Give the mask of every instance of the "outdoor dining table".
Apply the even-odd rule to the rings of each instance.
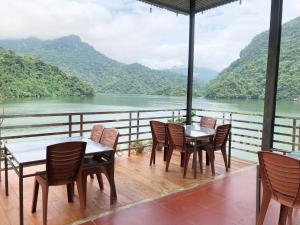
[[[209,142],[212,142],[214,137],[215,131],[214,129],[201,127],[197,125],[185,125],[185,133],[186,137],[192,141],[193,141],[194,144],[193,159],[194,177],[196,180],[197,176],[197,149],[202,143],[203,145],[203,141],[209,139]],[[208,165],[209,162],[207,154],[206,155],[206,164]]]
[[[20,225],[24,225],[23,192],[23,179],[29,177],[37,175],[37,173],[33,173],[23,174],[23,168],[27,167],[45,164],[46,162],[46,152],[47,146],[55,144],[68,142],[79,141],[87,142],[85,156],[94,155],[100,153],[104,153],[109,156],[109,162],[105,162],[111,164],[112,168],[114,168],[114,149],[105,146],[101,144],[95,142],[85,137],[80,136],[78,137],[51,138],[44,140],[38,140],[26,141],[11,143],[6,143],[4,147],[5,169],[5,188],[6,196],[10,195],[9,194],[8,185],[8,163],[14,170],[19,178],[19,213]],[[115,202],[116,196],[114,178],[114,169],[111,170],[113,171],[109,174],[109,178],[111,182],[111,196],[113,196]]]

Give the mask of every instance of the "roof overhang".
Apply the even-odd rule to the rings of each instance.
[[[186,15],[190,14],[190,0],[138,0],[158,7],[164,8],[168,10],[173,11],[177,13],[186,14]],[[196,13],[202,12],[207,10],[221,6],[239,0],[195,0],[195,9]]]

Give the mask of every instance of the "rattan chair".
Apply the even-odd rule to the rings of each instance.
[[[43,225],[47,225],[48,191],[50,186],[67,185],[68,201],[73,203],[73,197],[74,183],[76,180],[77,188],[79,193],[80,203],[80,209],[82,213],[84,210],[84,196],[81,177],[81,173],[83,162],[86,146],[86,142],[68,142],[52,145],[47,147],[46,160],[46,171],[38,174],[35,178],[34,190],[32,206],[32,213],[36,212],[37,203],[39,187],[41,185],[42,190],[43,212]]]
[[[153,143],[152,144],[152,148],[150,160],[150,166],[153,164],[151,163],[155,164],[156,157],[156,153],[157,149],[163,147],[164,149],[164,161],[166,161],[166,158],[168,150],[168,140],[166,132],[166,124],[162,122],[156,121],[150,121],[150,125],[151,129]]]
[[[94,158],[86,158],[84,164],[82,172],[82,177],[84,193],[84,208],[86,208],[86,203],[87,181],[87,176],[95,174],[97,177],[99,186],[102,191],[104,188],[102,179],[101,175],[103,172],[107,178],[109,182],[111,190],[111,204],[115,201],[117,197],[116,192],[114,180],[111,179],[110,176],[114,169],[112,164],[110,163],[106,163],[111,161],[112,160],[108,158],[109,156],[103,153],[98,155]],[[119,134],[118,130],[113,128],[104,128],[102,136],[99,143],[116,150]]]
[[[263,194],[262,198],[261,207],[258,220],[258,225],[263,225],[265,217],[271,198],[277,201],[281,204],[280,210],[279,225],[285,225],[289,209],[300,208],[300,161],[289,157],[274,153],[265,151],[263,151],[258,153],[260,167],[260,171],[262,180],[263,188]]]

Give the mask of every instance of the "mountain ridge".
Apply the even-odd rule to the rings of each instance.
[[[268,49],[268,42],[269,32],[265,31],[255,36],[252,40],[240,53],[240,58],[231,63],[229,67],[219,73],[216,78],[209,82],[204,91],[205,97],[214,98],[263,99],[265,87]],[[300,17],[298,17],[282,25],[281,50],[279,71],[278,90],[277,98],[292,100],[299,96],[300,96]]]
[[[186,95],[186,77],[179,74],[164,70],[154,70],[138,63],[127,64],[116,61],[95,50],[96,49],[87,43],[81,41],[81,37],[74,35],[70,35],[64,37],[45,41],[35,38],[7,40],[0,40],[0,46],[4,48],[12,50],[20,54],[33,56],[47,62],[60,68],[67,73],[78,77],[90,84],[98,93],[131,94],[168,95]],[[199,81],[195,78],[195,95],[199,95],[201,86]]]
[[[65,73],[55,66],[46,63],[38,59],[27,56],[20,56],[14,53],[13,51],[0,48],[0,92],[2,98],[12,98],[35,97],[46,97],[69,96],[89,96],[94,94],[93,89],[84,82],[82,82],[79,78],[70,76]]]

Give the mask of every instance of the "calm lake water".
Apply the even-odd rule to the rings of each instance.
[[[92,97],[78,97],[56,98],[26,99],[8,100],[4,101],[5,114],[25,114],[48,113],[79,112],[93,112],[131,110],[154,109],[184,109],[186,100],[185,97],[148,96],[136,95],[99,95]],[[255,100],[210,100],[202,98],[194,98],[193,103],[194,108],[238,112],[261,113],[263,112],[263,101]],[[300,102],[279,101],[277,105],[277,115],[292,116],[300,116]],[[36,118],[28,119],[24,120],[23,118],[18,121],[19,124],[27,124],[51,122],[53,123],[52,119],[48,121],[40,121]],[[255,160],[257,155],[238,151],[234,151],[233,154],[240,157]],[[258,129],[262,129],[259,125],[246,124],[247,127]],[[5,131],[5,136],[14,135],[16,131],[14,130]],[[252,118],[245,116],[247,117],[236,117],[235,119],[255,120],[258,118]],[[28,130],[22,129],[18,129],[18,134],[28,134]],[[38,129],[31,129],[32,132],[49,132],[48,130]],[[239,131],[240,134],[249,135],[249,131]],[[248,138],[239,138],[239,141],[244,141],[249,142]],[[280,128],[280,132],[290,133],[290,130],[285,130]],[[14,125],[10,121],[6,121],[4,125]],[[279,140],[286,141],[287,137],[278,137]],[[240,143],[233,143],[233,146],[240,148]],[[55,132],[60,128],[55,127],[50,130]],[[253,144],[260,144],[260,140],[256,140]],[[278,147],[285,147],[290,148],[290,146],[275,146]],[[258,135],[258,132],[250,134],[253,135]],[[259,122],[263,122],[261,117]],[[214,115],[210,113],[209,115]]]
[[[93,97],[79,97],[51,98],[29,99],[24,99],[8,100],[4,101],[5,114],[17,114],[46,113],[71,112],[107,111],[118,110],[156,109],[179,108],[185,108],[185,104],[186,100],[185,97],[148,96],[138,95],[98,95]],[[257,100],[210,100],[202,98],[193,98],[193,108],[199,108],[215,110],[241,111],[246,112],[263,112],[263,101]],[[277,105],[277,114],[279,115],[300,116],[300,102],[284,101],[279,101]]]

